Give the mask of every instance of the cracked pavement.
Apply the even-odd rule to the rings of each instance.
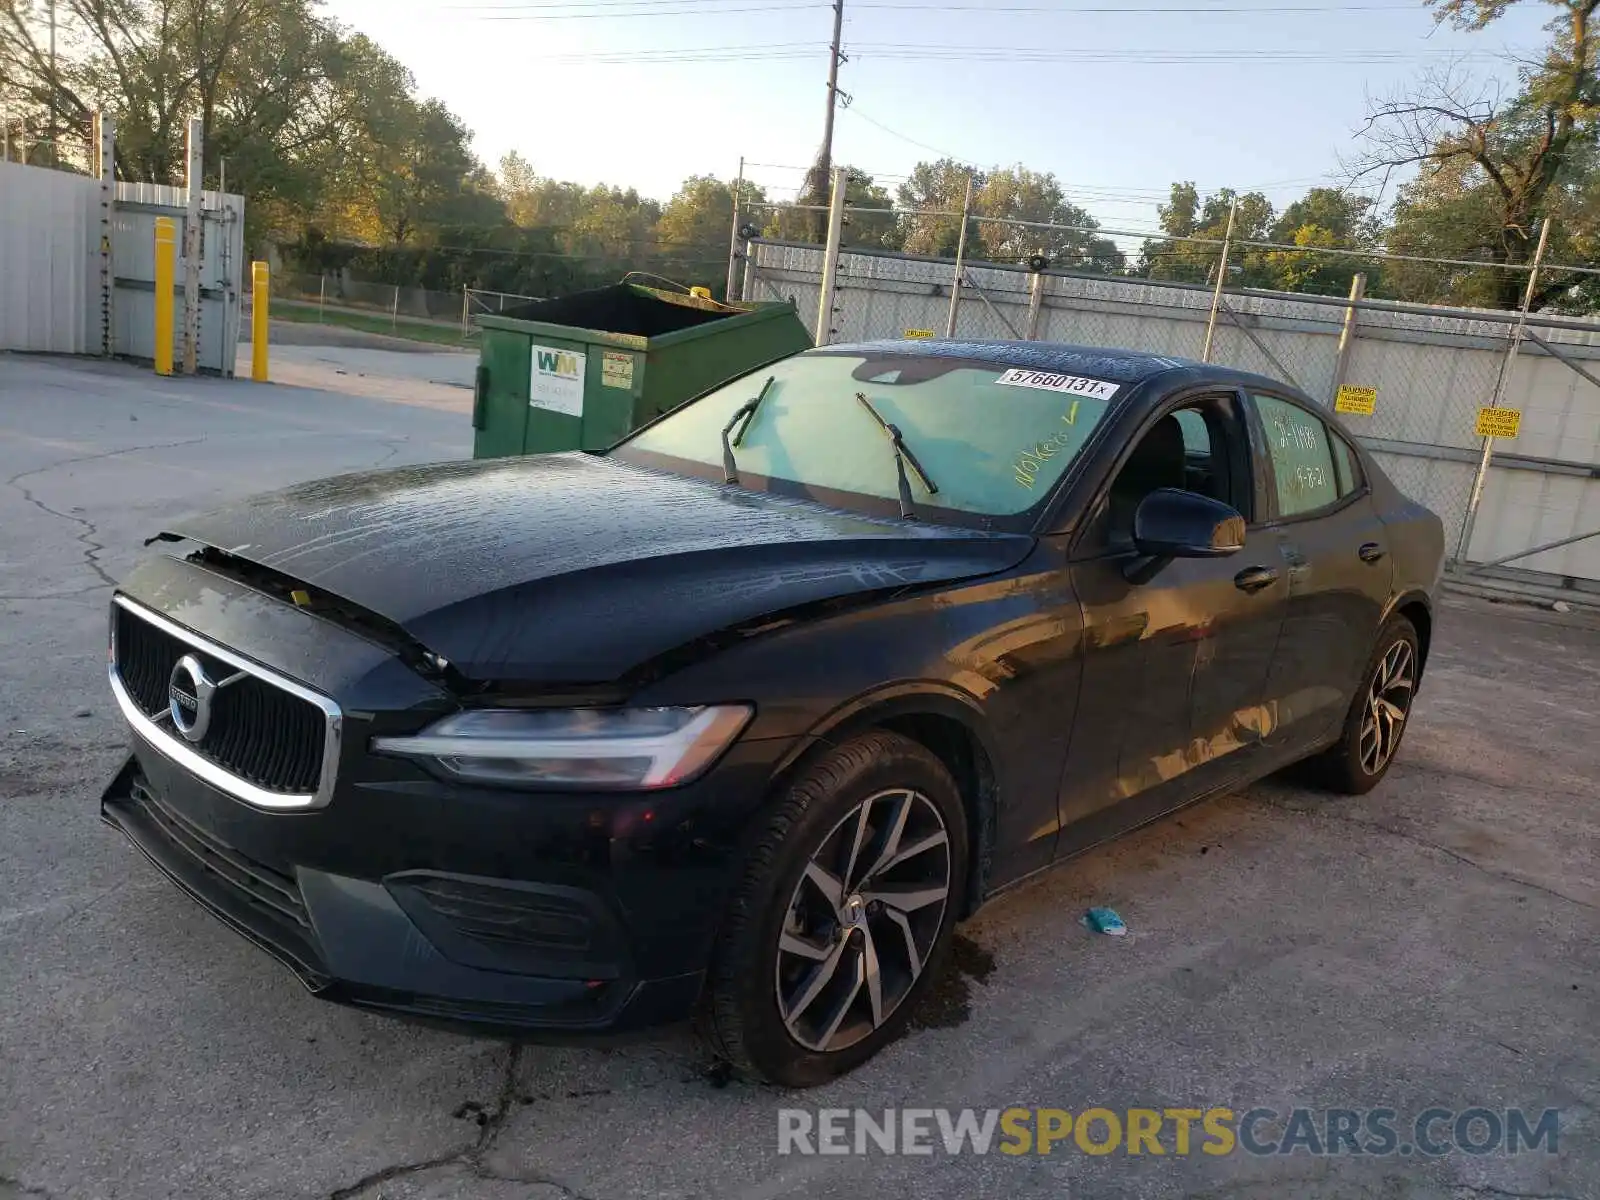
[[[0,952],[0,1199],[622,1200],[651,1197],[837,1200],[942,1196],[1434,1200],[1600,1197],[1600,621],[1450,599],[1399,764],[1369,797],[1332,799],[1275,779],[1160,821],[991,904],[962,933],[996,961],[991,974],[947,980],[940,1010],[959,1018],[914,1031],[851,1077],[801,1095],[720,1077],[678,1028],[601,1046],[520,1046],[425,1029],[311,1000],[283,968],[205,915],[96,819],[97,796],[126,745],[103,681],[107,587],[168,515],[307,477],[467,454],[470,394],[366,351],[349,386],[323,347],[316,388],[156,378],[131,366],[0,356]],[[1560,1153],[1442,1157],[1141,1156],[785,1157],[776,1154],[779,1107],[1009,1106],[1342,1107],[1561,1108]],[[1077,921],[1088,904],[1112,905],[1130,925],[1125,939],[1094,938]]]

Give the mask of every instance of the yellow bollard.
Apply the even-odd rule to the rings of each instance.
[[[269,263],[257,261],[252,264],[252,379],[257,382],[268,382],[269,282]]]
[[[177,239],[176,222],[170,218],[157,218],[155,222],[154,243],[154,369],[158,375],[169,376],[173,373],[174,346],[175,270]]]

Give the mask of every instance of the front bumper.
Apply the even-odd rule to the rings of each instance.
[[[437,779],[412,762],[369,752],[374,737],[411,733],[458,704],[378,641],[182,559],[156,555],[140,565],[119,592],[205,642],[269,671],[337,704],[339,738],[314,803],[273,809],[248,802],[192,764],[147,722],[132,722],[133,755],[102,797],[102,815],[207,910],[285,963],[319,996],[396,1012],[504,1030],[613,1031],[680,1019],[693,1008],[741,861],[742,847],[794,738],[742,736],[706,775],[687,785],[646,793],[520,792]]]
[[[324,999],[495,1032],[608,1033],[680,1020],[690,1014],[704,978],[704,957],[684,962],[678,971],[641,978],[636,932],[626,928],[615,888],[596,880],[593,888],[518,879],[495,879],[431,869],[405,869],[372,881],[301,864],[265,861],[269,848],[235,844],[250,820],[316,822],[318,817],[248,813],[246,823],[230,825],[216,814],[244,807],[187,773],[148,746],[140,745],[103,794],[101,814],[181,888],[219,919],[290,967],[310,991]],[[476,833],[486,845],[505,840],[511,831],[490,826]],[[694,940],[708,946],[713,927]]]

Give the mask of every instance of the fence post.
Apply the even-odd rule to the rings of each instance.
[[[171,218],[157,217],[154,228],[154,273],[153,348],[154,371],[159,375],[169,376],[173,373],[174,341],[175,269],[177,234],[175,222]]]
[[[185,270],[184,275],[184,304],[183,372],[191,375],[197,372],[200,331],[201,304],[200,285],[202,246],[203,148],[203,121],[199,118],[190,118],[187,129],[186,206],[184,245]]]
[[[115,119],[102,111],[94,113],[95,169],[100,191],[100,236],[98,245],[100,265],[101,355],[109,358],[115,350],[115,330],[114,297],[115,283],[112,244],[116,194],[115,171]]]
[[[1038,330],[1042,313],[1042,303],[1045,277],[1042,272],[1034,271],[1031,276],[1026,340],[1032,341],[1038,339]]]
[[[829,213],[815,340],[817,346],[830,345],[833,332],[832,321],[835,308],[846,183],[845,168],[835,167]]]
[[[400,285],[395,285],[391,316],[391,325],[392,331],[397,332],[398,318],[398,307],[400,295]]]
[[[741,155],[739,170],[732,197],[732,223],[725,294],[725,301],[732,303],[734,298],[739,250],[740,207],[741,203],[745,161]]]
[[[1344,384],[1352,355],[1358,327],[1359,315],[1358,305],[1364,297],[1367,277],[1365,273],[1357,273],[1352,280],[1349,296],[1349,305],[1345,310],[1334,370],[1329,401],[1330,408],[1336,401],[1340,387]]]
[[[461,329],[461,334],[463,339],[469,336],[469,303],[470,289],[464,284],[463,291]]]
[[[319,323],[325,323],[325,308],[326,272],[319,274]]]
[[[1202,362],[1210,363],[1216,327],[1224,284],[1226,279],[1231,242],[1237,210],[1237,201],[1231,203],[1209,315],[1207,322],[1201,358]]]
[[[946,338],[954,338],[960,301],[970,209],[973,189],[973,173],[969,170],[967,177],[961,216],[961,222],[945,334]]]
[[[1498,409],[1508,388],[1521,343],[1525,334],[1526,322],[1534,296],[1551,226],[1551,218],[1547,217],[1543,221],[1521,308],[1511,334],[1489,407]],[[1476,471],[1463,520],[1455,557],[1458,564],[1466,560],[1477,511],[1492,458],[1493,436],[1484,436],[1482,444],[1481,457]]]

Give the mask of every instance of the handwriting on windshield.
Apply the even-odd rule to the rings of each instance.
[[[1046,463],[1064,449],[1070,449],[1075,438],[1075,432],[1069,428],[1039,441],[1032,447],[1019,452],[1014,464],[1014,477],[1021,486],[1031,489],[1035,486],[1039,472]],[[1070,427],[1074,425],[1080,404],[1079,400],[1074,400],[1069,410],[1061,418],[1063,423]]]

